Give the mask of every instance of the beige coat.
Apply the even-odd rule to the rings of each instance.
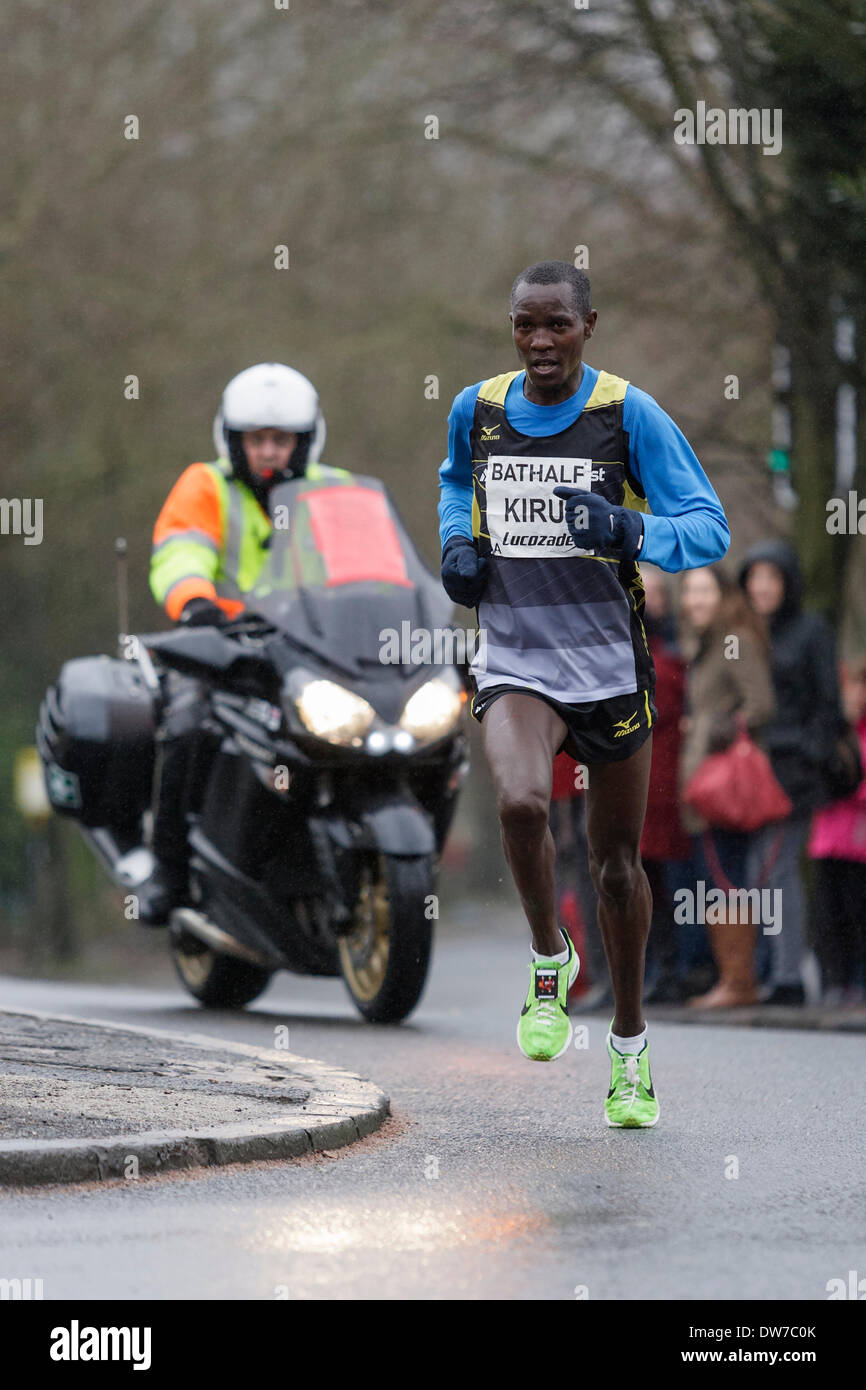
[[[714,634],[702,637],[688,672],[688,727],[681,746],[680,787],[684,787],[707,755],[734,735],[736,715],[742,716],[751,735],[759,742],[762,728],[774,715],[775,704],[769,660],[755,638],[748,631],[735,634],[739,642],[737,655],[725,656],[731,645],[730,636]],[[706,825],[690,808],[683,806],[683,824],[691,834],[700,833]]]

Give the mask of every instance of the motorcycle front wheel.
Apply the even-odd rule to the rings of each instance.
[[[344,981],[357,1009],[369,1022],[396,1023],[406,1018],[418,1003],[425,986],[431,954],[435,908],[433,856],[397,856],[380,853],[366,856],[361,864],[350,930],[339,937],[339,958]]]

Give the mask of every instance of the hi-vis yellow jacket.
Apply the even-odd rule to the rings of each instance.
[[[244,610],[244,595],[255,585],[265,557],[265,545],[273,525],[249,487],[233,476],[228,460],[221,458],[212,463],[195,463],[188,467],[176,482],[164,504],[155,524],[150,570],[150,590],[172,620],[177,620],[185,604],[194,597],[205,597],[217,603],[232,618]],[[308,466],[304,476],[314,481],[352,478],[349,472],[316,463]]]

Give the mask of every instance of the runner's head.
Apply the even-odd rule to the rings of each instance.
[[[598,313],[592,309],[589,277],[584,272],[563,261],[544,261],[528,267],[519,273],[512,287],[510,319],[514,344],[523,364],[531,391],[552,405],[574,393],[579,378],[585,342],[593,335]]]

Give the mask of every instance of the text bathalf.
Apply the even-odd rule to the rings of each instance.
[[[531,482],[564,484],[586,487],[586,466],[589,460],[553,460],[542,458],[527,461],[501,456],[490,456],[486,472],[486,481],[496,482],[501,481],[527,483]],[[604,468],[590,470],[590,481],[604,480]]]

